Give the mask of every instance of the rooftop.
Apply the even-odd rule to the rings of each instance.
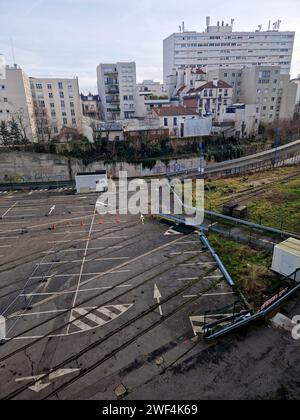
[[[183,106],[169,106],[171,107],[153,108],[153,110],[157,115],[161,117],[176,116],[178,116],[199,115],[193,109],[187,108]]]
[[[196,89],[193,89],[189,90],[187,94],[199,93],[200,92],[206,89],[229,89],[233,87],[226,82],[222,80],[217,80],[219,81],[210,81],[208,82]]]
[[[277,245],[276,248],[284,251],[294,255],[298,257],[300,257],[300,241],[296,239],[292,238],[289,238],[289,239]]]

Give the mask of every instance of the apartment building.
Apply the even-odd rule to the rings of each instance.
[[[260,67],[244,68],[242,72],[241,89],[240,98],[242,102],[249,104],[256,104],[261,110],[261,121],[264,123],[272,123],[277,120],[281,120],[292,119],[294,114],[294,109],[296,98],[297,88],[296,84],[290,82],[290,75],[282,75],[280,72],[280,67],[266,66],[268,67]]]
[[[39,140],[43,141],[47,140],[60,133],[62,129],[69,128],[75,129],[82,132],[82,115],[81,100],[79,90],[78,78],[69,79],[43,78],[35,78],[31,77],[30,80],[31,89],[35,112],[37,129]]]
[[[31,142],[37,142],[37,130],[34,110],[34,106],[31,93],[30,82],[28,77],[21,68],[16,65],[14,66],[7,66],[2,71],[2,76],[0,80],[0,120],[9,123],[13,120],[17,123],[23,137],[27,139]]]
[[[162,97],[166,95],[166,93],[164,90],[164,85],[159,82],[158,82],[151,80],[145,80],[141,83],[137,84],[137,88],[139,93],[141,94],[150,95],[158,98]]]
[[[215,27],[210,24],[210,18],[207,16],[207,26],[204,32],[189,31],[185,30],[184,25],[180,28],[180,32],[174,33],[164,40],[163,49],[164,83],[167,84],[167,78],[172,72],[174,68],[176,69],[184,65],[212,68],[219,68],[219,67],[240,69],[246,66],[280,66],[282,74],[290,74],[295,35],[295,32],[287,31],[279,31],[280,26],[280,22],[273,23],[272,30],[270,23],[268,30],[264,32],[260,26],[258,30],[249,32],[237,32],[233,30],[234,19],[229,25],[219,21]]]
[[[215,120],[219,120],[226,111],[227,107],[232,104],[233,88],[229,84],[224,81],[215,79],[215,80],[207,82],[204,81],[198,88],[194,88],[189,90],[183,99],[183,105],[188,109],[193,109],[197,111],[201,116],[212,116]]]
[[[5,77],[5,73],[6,67],[5,62],[5,58],[3,54],[0,54],[0,79],[4,79]]]
[[[102,116],[102,113],[101,100],[99,95],[94,95],[91,93],[87,94],[89,95],[85,95],[81,94],[81,100],[82,110],[83,116],[88,117],[92,119],[100,120]]]
[[[241,69],[229,68],[219,68],[217,69],[212,69],[207,72],[207,79],[210,80],[217,79],[222,80],[228,83],[233,89],[233,101],[237,103],[238,102],[240,102],[241,91],[242,85],[242,74],[243,70]]]
[[[100,96],[106,122],[107,121],[125,119],[130,119],[136,117],[136,96],[137,92],[136,75],[136,64],[133,62],[120,62],[113,64],[100,64],[97,68],[98,91]]]
[[[170,98],[175,98],[179,96],[193,88],[197,88],[200,83],[207,80],[207,74],[205,70],[197,67],[191,66],[182,66],[173,70],[172,74],[167,77],[166,91]]]

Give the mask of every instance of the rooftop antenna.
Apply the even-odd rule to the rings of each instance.
[[[184,33],[185,31],[185,22],[182,22],[182,29]]]
[[[235,20],[236,19],[231,19],[231,26],[233,27]]]
[[[269,20],[268,29],[269,32],[271,29],[271,20]]]
[[[262,25],[259,25],[258,28],[261,33],[262,30]]]
[[[280,29],[280,25],[281,27],[282,20],[278,20],[278,26],[277,24],[278,30],[279,32]]]
[[[180,24],[179,27],[179,32],[182,33],[182,28]]]
[[[15,52],[13,40],[14,39],[10,38],[11,47],[12,51],[12,55],[13,61],[14,66],[16,66]]]

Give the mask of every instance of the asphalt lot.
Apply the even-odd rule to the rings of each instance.
[[[179,234],[157,220],[147,219],[143,222],[139,216],[99,215],[96,206],[98,195],[78,196],[66,190],[4,194],[0,195],[0,315],[5,316],[8,342],[0,348],[0,398],[31,399],[116,399],[119,391],[122,395],[122,384],[126,389],[128,398],[188,398],[201,398],[205,393],[205,379],[212,381],[218,377],[218,359],[223,360],[231,351],[238,352],[232,359],[248,353],[248,336],[235,336],[213,344],[195,340],[195,333],[201,329],[205,312],[210,311],[212,321],[219,315],[229,314],[237,298],[228,286],[209,253],[203,250],[196,234]],[[253,335],[257,331],[262,341],[255,351],[263,356],[269,344],[265,339],[265,326],[253,330],[248,334]],[[276,331],[272,336],[273,341],[277,338],[288,340],[286,333]],[[193,367],[187,370],[180,367],[192,361]],[[228,386],[227,393],[235,391]],[[198,383],[201,389],[194,388]]]

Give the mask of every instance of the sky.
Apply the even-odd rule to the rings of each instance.
[[[300,72],[300,23],[299,0],[253,0],[249,1],[233,0],[210,0],[206,2],[198,0],[60,0],[0,0],[0,53],[4,54],[8,64],[13,64],[12,44],[14,46],[15,60],[30,76],[67,77],[78,76],[81,90],[87,94],[89,90],[96,94],[96,67],[100,63],[123,61],[135,61],[137,65],[137,80],[152,79],[162,81],[163,75],[163,39],[177,31],[181,22],[185,21],[185,29],[201,31],[205,30],[206,16],[210,15],[213,23],[224,20],[229,23],[231,18],[235,18],[235,30],[256,30],[261,23],[266,30],[269,20],[282,20],[281,30],[293,30],[297,32],[292,67],[292,76],[296,77]]]

